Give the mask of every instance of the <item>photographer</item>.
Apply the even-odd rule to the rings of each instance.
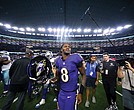
[[[125,61],[125,66],[119,66],[118,73],[118,77],[121,78],[122,78],[122,87],[123,101],[124,110],[134,110],[134,67],[133,69],[134,65],[134,60],[130,60],[132,61]]]

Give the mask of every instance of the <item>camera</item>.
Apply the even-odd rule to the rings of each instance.
[[[124,61],[128,61],[131,65],[132,64],[134,63],[134,58],[126,58],[122,59],[118,59],[116,60],[119,66],[126,66],[126,62]]]

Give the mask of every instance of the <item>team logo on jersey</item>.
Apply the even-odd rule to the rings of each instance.
[[[114,66],[114,64],[112,63],[110,63],[110,66]]]
[[[51,68],[51,64],[47,57],[43,56],[38,56],[34,58],[30,61],[30,63],[28,67],[28,73],[29,77],[34,78],[35,78],[36,81],[39,77],[44,77],[45,75],[46,80],[48,76],[49,76]]]
[[[65,65],[65,62],[63,62],[63,65]]]

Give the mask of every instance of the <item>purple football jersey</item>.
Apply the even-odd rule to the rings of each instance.
[[[78,75],[78,67],[79,63],[83,61],[83,59],[80,55],[75,53],[76,54],[72,54],[65,60],[63,60],[61,56],[56,59],[56,67],[58,68],[58,72],[60,75],[60,88],[65,91],[71,91],[69,92],[74,91],[77,89]]]

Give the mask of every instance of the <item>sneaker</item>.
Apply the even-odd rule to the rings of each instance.
[[[7,96],[8,92],[4,93],[3,92],[0,96],[0,98]]]
[[[37,103],[35,107],[37,110],[40,106],[45,104],[45,99],[41,99],[41,100],[38,104]]]
[[[118,110],[118,108],[116,102],[112,105],[113,109],[114,110]]]
[[[57,102],[57,98],[55,98],[54,97],[53,102]]]
[[[89,107],[90,104],[88,100],[87,102],[86,100],[85,107]]]
[[[104,110],[113,110],[113,108],[111,104],[110,106],[109,106]]]
[[[40,107],[40,103],[36,104],[35,108],[38,109]]]
[[[96,103],[96,99],[93,95],[92,99],[92,103]]]

